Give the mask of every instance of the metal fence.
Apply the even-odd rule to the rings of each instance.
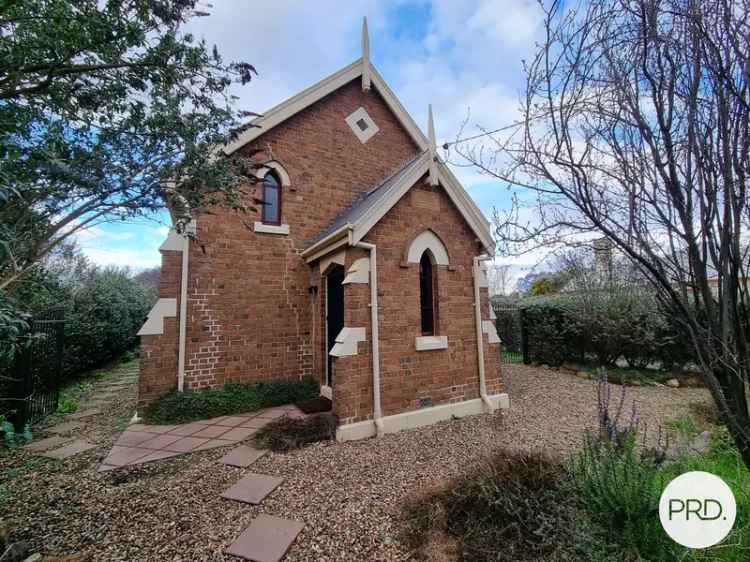
[[[11,419],[17,428],[22,428],[25,424],[34,422],[55,411],[58,406],[64,333],[64,310],[60,306],[46,310],[32,318],[26,344],[16,356],[11,371],[10,395],[5,408],[12,411]]]
[[[521,317],[522,311],[520,307],[504,305],[504,306],[494,308],[496,319],[495,323],[498,334],[502,343],[501,363],[520,363],[524,362],[524,352],[526,339],[525,329]]]

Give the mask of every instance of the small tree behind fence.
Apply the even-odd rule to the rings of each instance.
[[[36,315],[31,321],[27,340],[15,357],[4,377],[2,401],[2,411],[8,414],[9,418],[19,430],[28,423],[34,422],[55,411],[58,405],[64,333],[64,308],[55,307]]]

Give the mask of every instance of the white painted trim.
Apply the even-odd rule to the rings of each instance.
[[[489,255],[473,257],[472,269],[473,277],[474,300],[473,304],[475,315],[478,375],[479,381],[479,389],[480,397],[488,412],[493,412],[493,406],[487,394],[484,358],[484,349],[481,312],[480,275],[480,263],[492,258]]]
[[[352,328],[348,327],[344,327],[336,337],[334,345],[329,354],[334,357],[340,357],[357,355],[357,344],[361,341],[365,341],[366,337],[366,332],[364,327],[358,327]]]
[[[347,116],[345,120],[354,134],[355,134],[362,144],[364,144],[371,138],[378,133],[380,129],[368,113],[364,107],[360,107],[348,116]],[[365,121],[366,129],[362,130],[357,123],[361,120]]]
[[[439,181],[437,170],[437,151],[433,117],[432,106],[430,103],[428,106],[428,137],[430,158],[429,169],[429,181],[430,185],[434,186],[438,185]]]
[[[407,263],[420,263],[421,258],[425,250],[429,249],[438,265],[449,265],[449,256],[444,244],[440,239],[433,231],[428,229],[419,234],[411,241],[407,253]]]
[[[441,421],[450,420],[454,417],[463,417],[485,413],[481,398],[461,402],[420,409],[380,418],[384,433],[393,433],[404,430],[430,425]],[[356,440],[376,436],[375,422],[371,421],[364,421],[340,426],[337,431],[337,440],[342,441]],[[494,408],[509,409],[509,399],[506,392],[488,397]]]
[[[448,340],[447,336],[417,336],[415,340],[416,351],[427,351],[444,349],[448,349]]]
[[[479,270],[478,278],[479,288],[489,288],[489,284],[486,266],[482,265]]]
[[[332,387],[327,385],[322,385],[320,388],[320,395],[331,400],[333,395],[332,391]]]
[[[349,284],[353,283],[362,284],[367,284],[369,281],[370,266],[368,258],[360,258],[355,261],[349,269],[346,276],[341,284]]]
[[[482,327],[483,331],[488,337],[488,343],[493,344],[497,344],[502,343],[497,333],[497,330],[493,321],[489,320],[484,320],[482,323]]]
[[[305,258],[306,263],[311,263],[317,259],[330,253],[340,246],[349,242],[349,233],[352,228],[352,224],[346,224],[309,247],[302,251],[301,255]]]
[[[497,318],[494,308],[490,302],[489,307],[489,316],[491,320],[496,320]]]
[[[324,258],[320,259],[319,265],[320,273],[324,275],[326,271],[331,264],[334,263],[344,266],[346,259],[346,252],[347,251],[343,250],[339,252],[334,254],[330,254]]]
[[[274,225],[266,224],[259,221],[255,221],[254,226],[254,232],[259,233],[271,234],[280,235],[289,235],[290,231],[290,228],[288,224]]]
[[[272,170],[276,172],[281,182],[281,187],[287,187],[291,186],[290,178],[286,170],[283,165],[276,161],[264,162],[264,166],[258,169],[255,174],[256,178],[263,180],[268,172]]]
[[[137,333],[138,336],[157,335],[163,335],[164,331],[164,318],[169,317],[175,317],[177,313],[177,300],[174,298],[160,298],[154,305],[148,314],[146,322]]]
[[[182,252],[183,248],[183,238],[174,228],[170,228],[168,235],[165,241],[158,247],[159,251],[178,251]]]
[[[366,16],[363,18],[362,37],[362,63],[363,67],[362,76],[362,90],[367,91],[371,89],[370,70],[370,50],[369,35]]]

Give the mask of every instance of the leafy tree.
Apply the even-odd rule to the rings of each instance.
[[[516,209],[496,221],[502,244],[510,253],[533,244],[546,245],[593,235],[605,236],[641,269],[667,313],[687,335],[684,345],[691,345],[717,407],[746,464],[750,467],[750,413],[747,392],[750,369],[750,263],[746,238],[750,227],[750,204],[747,191],[750,184],[750,30],[747,1],[713,0],[595,0],[575,6],[561,0],[552,0],[545,9],[544,38],[536,55],[525,65],[526,79],[522,121],[511,135],[495,138],[497,152],[490,161],[481,150],[465,149],[463,154],[486,172],[527,191],[524,200],[534,199],[535,217],[530,222]]]
[[[0,289],[10,287],[73,234],[103,221],[124,220],[162,208],[168,203],[179,228],[190,220],[190,207],[218,203],[242,208],[236,189],[252,162],[219,158],[216,148],[241,131],[240,119],[252,113],[236,110],[229,89],[233,82],[247,83],[256,69],[244,62],[225,63],[220,54],[181,29],[190,18],[208,15],[196,10],[197,0],[11,0],[0,3]]]
[[[531,296],[540,296],[549,294],[554,292],[554,287],[552,282],[549,277],[545,276],[538,276],[532,283],[529,292]]]

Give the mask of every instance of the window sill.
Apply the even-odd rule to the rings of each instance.
[[[448,340],[447,336],[420,336],[416,338],[416,351],[426,351],[443,349],[447,349],[448,345]]]
[[[275,225],[265,224],[257,220],[254,224],[254,232],[261,233],[273,234],[282,235],[288,235],[290,230],[289,225],[287,224]]]

